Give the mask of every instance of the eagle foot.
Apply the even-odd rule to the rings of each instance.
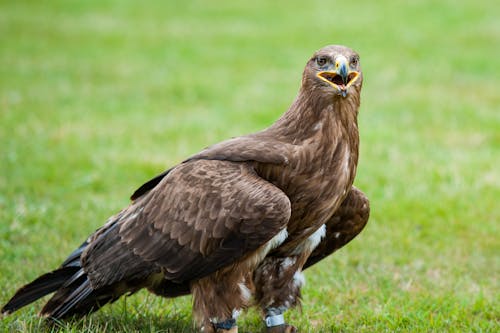
[[[271,327],[267,327],[266,333],[298,333],[298,331],[296,327],[292,325],[287,324],[284,324],[280,325]]]
[[[238,333],[238,328],[239,327],[235,326],[229,329],[224,329],[220,328],[216,330],[216,333]]]

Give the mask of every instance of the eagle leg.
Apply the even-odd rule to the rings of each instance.
[[[301,267],[305,261],[301,255],[291,255],[287,257],[272,256],[266,257],[259,267],[254,271],[255,298],[256,302],[262,310],[265,318],[280,315],[288,309],[299,305],[300,299],[300,288],[303,282],[303,277],[300,271]]]
[[[248,308],[251,295],[251,290],[250,277],[243,266],[248,262],[244,261],[239,263],[218,271],[204,278],[197,280],[191,284],[191,291],[193,295],[193,315],[197,325],[201,328],[204,333],[237,333],[236,319],[241,311]]]

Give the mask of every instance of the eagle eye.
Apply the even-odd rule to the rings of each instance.
[[[357,57],[353,57],[350,62],[351,67],[355,67],[357,66],[359,62],[359,58]]]
[[[325,57],[317,57],[316,60],[317,65],[321,67],[325,65],[327,62],[327,58]]]

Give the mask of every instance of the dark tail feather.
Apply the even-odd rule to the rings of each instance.
[[[88,314],[97,310],[102,306],[117,299],[122,294],[115,294],[112,287],[93,290],[87,276],[82,270],[79,270],[64,284],[44,306],[40,313],[42,315],[54,319],[59,319],[71,316]]]
[[[1,310],[1,313],[7,314],[15,311],[22,307],[27,305],[48,294],[53,292],[58,289],[80,269],[77,267],[63,267],[38,277],[32,282],[19,289],[16,293]]]
[[[70,311],[82,301],[86,299],[92,292],[88,279],[84,275],[83,281],[78,281],[75,286],[67,287],[60,290],[54,295],[44,307],[41,311],[41,315],[46,316],[57,319],[74,314],[76,311]]]
[[[40,313],[42,315],[54,319],[58,319],[75,315],[82,315],[95,311],[103,305],[117,299],[120,295],[114,297],[113,288],[105,288],[97,290],[93,290],[87,276],[81,267],[80,261],[80,257],[85,248],[88,244],[85,241],[81,246],[72,253],[64,262],[62,266],[58,269],[40,276],[32,282],[20,288],[7,304],[1,310],[1,314],[9,314],[39,299],[48,294],[55,292],[51,299],[46,303]]]

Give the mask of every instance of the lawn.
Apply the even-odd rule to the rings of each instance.
[[[327,44],[345,44],[359,51],[365,77],[359,121],[361,152],[356,183],[371,198],[371,220],[360,236],[342,250],[307,271],[302,310],[289,311],[285,317],[305,332],[494,332],[500,329],[500,240],[500,92],[500,1],[412,1],[405,5],[387,1],[276,1],[254,0],[249,2],[173,1],[142,2],[126,1],[0,1],[0,303],[4,303],[20,285],[55,267],[91,232],[127,203],[129,195],[146,180],[210,144],[267,127],[289,106],[299,88],[302,69],[311,53]],[[192,332],[190,298],[160,299],[141,291],[79,321],[59,323],[61,332]],[[25,332],[50,331],[36,315],[43,302],[38,302],[0,321],[0,331]],[[240,332],[260,331],[258,312],[252,310],[239,320]]]

